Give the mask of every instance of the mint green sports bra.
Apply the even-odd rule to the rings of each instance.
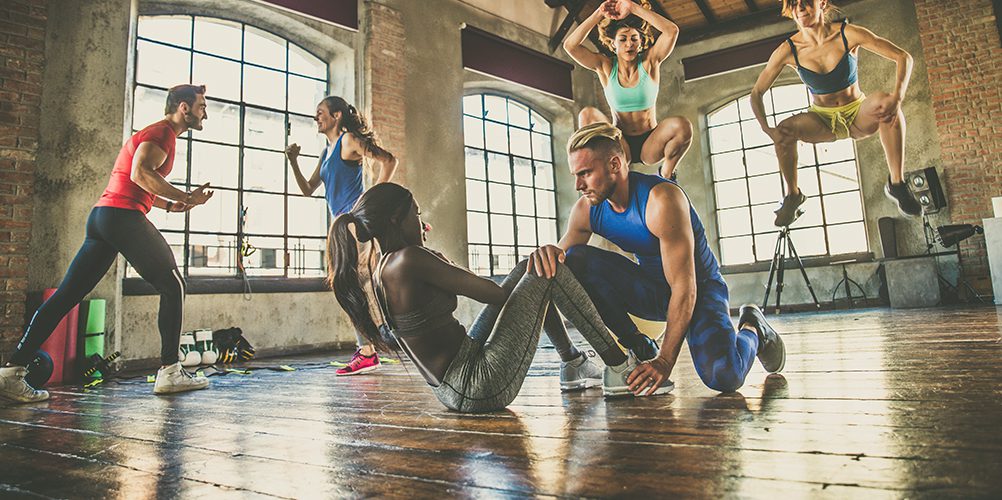
[[[658,85],[649,75],[642,62],[638,60],[638,66],[640,74],[637,84],[629,88],[622,87],[618,79],[618,58],[614,58],[614,61],[608,84],[604,90],[607,101],[614,112],[631,112],[645,110],[655,106],[658,93]]]

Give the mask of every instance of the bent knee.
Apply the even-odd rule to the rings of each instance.
[[[718,370],[718,371],[705,375],[701,373],[700,376],[706,386],[710,389],[724,393],[734,392],[744,385],[744,377],[732,371]]]
[[[167,296],[184,297],[186,290],[186,283],[184,279],[176,269],[162,275],[162,276],[154,282],[151,283],[160,295]]]
[[[690,120],[684,117],[676,116],[667,118],[663,121],[672,133],[675,136],[687,142],[691,141],[693,133],[693,126]]]
[[[604,115],[598,108],[587,106],[582,108],[578,115],[578,120],[579,128],[597,122],[607,121]]]

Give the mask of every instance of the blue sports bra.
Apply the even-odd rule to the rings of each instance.
[[[831,94],[847,88],[856,83],[858,79],[857,68],[857,57],[850,52],[845,32],[847,21],[843,21],[841,28],[841,35],[845,49],[845,53],[837,65],[830,72],[822,74],[814,72],[801,66],[799,60],[796,48],[792,38],[788,38],[787,42],[790,46],[797,65],[799,75],[812,94],[816,95]]]

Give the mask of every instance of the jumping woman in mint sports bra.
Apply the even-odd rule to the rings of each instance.
[[[655,108],[659,87],[659,71],[661,63],[673,52],[680,30],[676,24],[650,10],[649,0],[641,0],[642,5],[626,0],[607,0],[569,35],[563,45],[566,52],[580,65],[597,73],[603,86],[607,101],[613,112],[612,121],[595,107],[584,107],[579,114],[579,127],[598,122],[612,123],[623,132],[622,144],[629,162],[653,165],[663,161],[658,173],[664,178],[674,178],[676,166],[689,148],[692,135],[692,124],[688,119],[678,116],[669,117],[659,122],[656,118]],[[616,55],[611,58],[591,51],[583,45],[590,31],[598,25],[602,43]],[[654,40],[651,27],[659,31],[660,35]]]
[[[782,14],[796,21],[799,31],[774,51],[750,94],[751,106],[761,127],[774,141],[780,170],[787,188],[782,205],[776,212],[775,225],[781,227],[794,223],[799,213],[799,208],[806,200],[797,183],[798,140],[809,143],[825,143],[847,138],[862,139],[879,132],[888,165],[889,177],[885,189],[886,195],[896,203],[900,212],[907,216],[921,215],[921,207],[912,196],[903,181],[904,138],[906,126],[901,104],[907,88],[912,68],[912,57],[904,50],[864,28],[852,25],[845,21],[834,25],[830,20],[834,8],[828,0],[783,0]],[[786,65],[796,69],[812,96],[813,102],[808,111],[785,119],[774,128],[766,121],[763,95],[772,86]],[[857,66],[858,51],[861,47],[896,63],[896,82],[892,93],[874,92],[868,97],[863,94],[858,83]]]

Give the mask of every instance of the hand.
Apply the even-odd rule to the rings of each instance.
[[[880,122],[892,124],[896,121],[899,115],[902,102],[901,96],[891,95],[880,102],[875,111],[877,118]]]
[[[529,255],[527,270],[529,272],[535,271],[535,275],[549,279],[556,275],[557,267],[557,263],[563,263],[565,259],[565,253],[563,249],[553,245],[543,245]]]
[[[630,0],[608,0],[601,5],[605,16],[611,19],[618,20],[623,19],[631,14],[635,4]]]
[[[643,362],[636,367],[627,378],[627,383],[631,392],[636,396],[650,396],[666,381],[668,381],[674,364],[661,356],[658,356],[648,362]],[[645,394],[642,393],[646,390]]]
[[[189,193],[186,200],[182,200],[182,202],[188,205],[195,206],[206,203],[212,196],[214,192],[208,189],[211,184],[206,183]]]
[[[301,147],[298,144],[294,143],[288,146],[285,151],[287,158],[292,162],[296,161],[301,151]]]

